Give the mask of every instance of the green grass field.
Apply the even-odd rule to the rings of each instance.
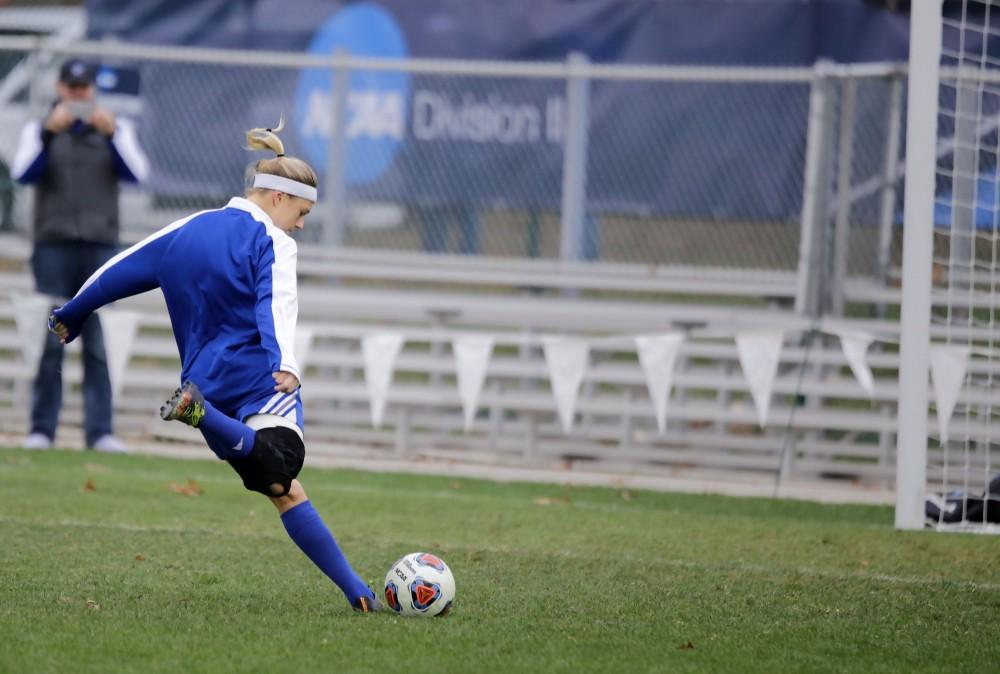
[[[567,672],[994,672],[1000,659],[1000,539],[995,537],[894,531],[890,508],[514,484],[305,468],[302,481],[358,571],[379,584],[391,561],[408,551],[428,550],[441,554],[455,572],[458,590],[455,612],[441,619],[404,619],[385,613],[366,616],[351,612],[340,594],[288,540],[272,507],[263,497],[244,491],[226,464],[92,453],[0,451],[0,672]],[[202,493],[177,493],[191,478]]]

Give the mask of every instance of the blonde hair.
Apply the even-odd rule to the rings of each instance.
[[[246,132],[247,149],[254,150],[273,151],[276,156],[270,159],[264,159],[257,161],[247,175],[247,194],[258,191],[262,191],[267,188],[252,188],[253,175],[260,173],[275,175],[290,179],[314,187],[318,187],[318,179],[314,170],[304,161],[298,158],[284,156],[284,146],[277,134],[284,127],[284,120],[282,115],[276,128],[253,128]]]

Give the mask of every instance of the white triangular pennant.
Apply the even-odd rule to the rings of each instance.
[[[552,391],[555,398],[559,415],[565,432],[569,433],[573,424],[579,387],[582,382],[588,359],[589,346],[585,341],[577,338],[555,337],[545,337],[543,341],[543,349],[549,372]]]
[[[108,370],[112,391],[112,398],[117,400],[121,394],[128,365],[141,314],[132,311],[103,309],[99,313],[105,346]]]
[[[39,294],[23,295],[13,295],[12,299],[15,315],[16,328],[21,346],[23,360],[31,373],[32,379],[36,376],[47,337],[47,321],[53,306],[52,298]]]
[[[300,374],[304,376],[311,353],[315,332],[313,328],[308,326],[298,325],[296,329],[295,338],[295,358],[298,365]]]
[[[384,411],[389,388],[391,384],[396,359],[402,346],[404,339],[402,335],[394,333],[377,333],[365,336],[362,340],[362,348],[365,372],[365,379],[370,402],[372,425],[376,428],[381,426]]]
[[[773,385],[777,370],[784,334],[780,331],[749,331],[736,334],[736,341],[740,363],[756,407],[760,426],[765,428],[767,419]]]
[[[865,333],[855,333],[839,332],[836,333],[840,340],[843,352],[848,363],[858,382],[870,397],[874,397],[874,385],[872,372],[867,363],[867,351],[874,339],[872,335]]]
[[[494,337],[486,336],[463,335],[454,338],[452,348],[456,363],[457,382],[464,415],[464,428],[466,432],[470,429],[478,406],[478,399],[484,383],[487,367],[494,345]]]
[[[942,444],[948,442],[950,419],[952,415],[965,378],[970,350],[966,347],[931,345],[929,349],[929,358],[934,390],[935,394],[940,440]]]
[[[666,412],[675,364],[679,349],[685,337],[681,332],[659,335],[640,335],[635,337],[640,364],[644,372],[651,399],[653,403],[659,432],[664,433],[666,429]]]

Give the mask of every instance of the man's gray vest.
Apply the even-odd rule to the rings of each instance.
[[[34,235],[35,243],[52,243],[78,241],[117,245],[119,236],[118,198],[119,192],[118,179],[112,154],[107,138],[89,126],[85,132],[78,134],[67,132],[55,134],[48,145],[48,165],[35,188]]]

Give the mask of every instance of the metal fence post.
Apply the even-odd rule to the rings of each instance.
[[[400,458],[407,458],[411,455],[412,443],[411,431],[413,410],[408,406],[406,406],[399,412],[399,420],[396,426],[394,435],[395,441],[396,456]]]
[[[952,183],[950,252],[949,257],[949,293],[967,293],[971,285],[974,257],[975,219],[978,164],[978,144],[977,113],[978,97],[976,85],[964,78],[960,69],[956,85],[955,141]],[[969,316],[969,308],[958,304],[950,307],[951,322],[964,322]]]
[[[350,87],[350,73],[345,63],[347,52],[341,47],[334,54],[331,65],[332,73],[332,99],[330,115],[330,132],[327,150],[327,166],[325,184],[325,194],[321,195],[326,201],[326,210],[328,217],[322,235],[322,242],[335,245],[342,243],[345,237],[345,197],[346,193],[344,167],[347,146],[346,131],[347,106]]]
[[[890,273],[892,238],[896,209],[896,186],[899,161],[899,148],[901,139],[903,78],[902,73],[896,73],[891,76],[885,157],[881,198],[879,229],[879,242],[876,275],[884,284],[887,280]],[[880,316],[884,314],[884,305],[880,305],[879,310]]]
[[[815,73],[811,88],[802,207],[800,248],[798,267],[798,286],[796,296],[795,309],[800,314],[808,316],[819,316],[822,304],[821,294],[824,269],[824,232],[827,221],[832,151],[832,97],[830,91],[832,64],[828,61],[819,61],[815,67]]]
[[[561,228],[560,253],[562,258],[568,260],[582,260],[586,245],[584,223],[586,191],[587,148],[589,120],[589,99],[590,81],[585,69],[589,62],[585,54],[573,53],[568,56],[569,73],[567,79],[567,119],[568,126],[564,149],[561,213]]]
[[[833,314],[841,317],[844,312],[844,291],[843,287],[848,272],[851,199],[851,189],[855,127],[856,80],[849,74],[843,81],[840,114],[837,186],[837,207],[836,224],[834,229],[832,283],[825,294],[829,297]]]
[[[39,116],[45,114],[46,102],[52,99],[54,91],[47,91],[43,89],[44,80],[43,73],[46,66],[52,59],[52,55],[46,51],[41,39],[37,37],[37,46],[26,56],[26,69],[30,77],[27,91],[29,107],[32,116]]]
[[[876,267],[874,271],[875,278],[884,286],[888,284],[891,276],[893,232],[896,221],[897,195],[897,176],[900,160],[899,154],[903,113],[903,98],[904,76],[900,71],[890,75],[890,84],[888,117],[886,123],[887,133],[882,181],[879,220],[879,234]],[[880,464],[889,467],[895,435],[891,430],[879,432]],[[887,311],[886,304],[879,303],[874,306],[877,318],[885,318]],[[881,403],[883,417],[889,417],[895,410],[895,405],[888,403]],[[875,350],[884,351],[884,345],[876,343]],[[892,485],[887,479],[887,487]]]

